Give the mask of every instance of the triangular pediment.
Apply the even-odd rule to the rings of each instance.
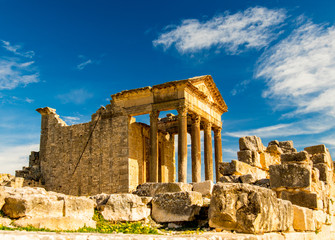
[[[218,105],[225,113],[227,110],[227,106],[215,84],[211,76],[210,75],[206,75],[204,76],[196,77],[188,79],[190,83],[200,91],[206,98],[206,100],[216,105]]]

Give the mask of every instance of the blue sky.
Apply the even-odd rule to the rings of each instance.
[[[57,109],[57,113],[69,124],[89,121],[91,115],[102,105],[107,105],[111,95],[123,90],[154,85],[169,81],[210,74],[213,78],[230,110],[223,115],[223,127],[222,134],[224,161],[235,159],[238,148],[238,138],[245,135],[256,135],[261,137],[265,145],[272,140],[293,140],[296,148],[300,150],[307,146],[324,143],[335,155],[335,1],[288,0],[210,1],[97,1],[36,1],[0,0],[0,154],[1,172],[13,173],[27,163],[30,150],[38,150],[40,129],[40,116],[34,109],[47,106]],[[146,121],[144,116],[137,121]]]

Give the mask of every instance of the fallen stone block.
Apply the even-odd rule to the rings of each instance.
[[[279,164],[281,163],[281,159],[280,154],[275,154],[267,152],[263,152],[261,153],[260,154],[260,159],[261,165],[263,170],[269,170],[269,166]]]
[[[313,167],[317,168],[319,171],[319,179],[320,181],[324,181],[326,183],[331,183],[333,182],[332,177],[332,172],[330,168],[329,168],[327,164],[323,163],[317,163],[319,164],[314,164]]]
[[[175,192],[192,191],[192,185],[190,184],[178,182],[164,183],[157,183],[147,182],[149,183],[144,183],[137,186],[137,189],[133,193],[140,196],[148,196],[152,197],[156,195],[162,193]]]
[[[306,208],[293,205],[294,218],[293,221],[293,227],[295,231],[315,231],[315,225],[313,215],[313,210]]]
[[[279,145],[272,144],[274,145],[270,145],[266,148],[266,152],[268,152],[272,154],[281,155],[283,152],[279,146]]]
[[[226,175],[228,176],[224,176],[220,177],[219,182],[228,183],[241,183],[240,176],[232,175]]]
[[[66,196],[62,198],[59,198],[64,200],[64,209],[63,213],[66,218],[68,216],[71,217],[83,219],[92,219],[94,212],[95,202],[91,199],[84,197]]]
[[[288,201],[278,199],[272,190],[247,184],[221,183],[217,183],[214,187],[209,210],[209,227],[227,230],[232,230],[245,233],[258,233],[278,231],[288,231],[292,225],[293,221],[293,215],[292,204]]]
[[[91,219],[83,219],[72,217],[35,217],[33,218],[22,218],[18,220],[14,221],[13,225],[19,227],[26,227],[31,226],[37,228],[42,228],[46,229],[62,231],[67,230],[75,231],[86,226],[87,227],[96,228],[96,222]]]
[[[250,184],[256,182],[257,180],[255,176],[251,174],[246,174],[248,175],[241,175],[240,178],[242,183],[245,183]]]
[[[199,214],[202,204],[203,206],[203,201],[202,194],[198,192],[191,192],[188,191],[184,192],[169,193],[159,194],[154,197],[152,201],[152,217],[155,221],[160,223],[167,222],[174,222],[191,221],[195,219],[195,216]]]
[[[105,205],[110,197],[110,194],[102,193],[100,194],[99,194],[92,196],[88,197],[92,200],[95,201],[97,207],[100,207],[101,205]]]
[[[279,165],[274,165],[270,166],[269,170],[270,176],[270,184],[271,188],[275,189],[276,188],[306,188],[311,186],[312,178],[312,168],[310,165],[296,164],[291,163],[287,164]]]
[[[296,192],[281,191],[279,195],[281,199],[290,201],[292,204],[303,207],[313,209],[322,209],[323,207],[324,206],[320,206],[320,202],[317,194],[315,193],[310,193],[302,191]]]
[[[245,150],[249,150],[261,152],[265,150],[265,148],[263,144],[262,143],[260,138],[256,136],[246,136],[239,139],[239,147],[241,151]]]
[[[201,193],[203,197],[211,197],[214,184],[213,183],[211,180],[207,180],[207,181],[195,183],[193,183],[193,191],[199,192]]]
[[[298,151],[293,147],[293,141],[281,141],[280,143],[279,141],[279,146],[281,149],[283,153],[293,153]]]
[[[319,145],[317,145],[304,148],[304,150],[308,152],[308,153],[312,155],[320,153],[327,153],[328,151],[325,145],[323,144]]]
[[[229,163],[225,162],[219,164],[219,172],[223,175],[242,175],[251,174],[255,176],[258,179],[266,178],[268,174],[267,173],[267,172],[262,170],[255,167],[250,166],[250,165],[237,160],[233,160]]]
[[[309,162],[310,160],[308,153],[306,151],[303,151],[296,153],[282,154],[281,157],[281,162],[282,164],[291,163],[300,163],[305,164]]]
[[[39,188],[19,188],[15,189],[11,188],[7,188],[7,194],[5,198],[5,203],[2,210],[5,214],[11,218],[30,217],[38,217],[42,216],[47,217],[63,217],[63,209],[64,201],[59,199],[56,194],[46,192],[45,189]]]
[[[150,209],[144,202],[143,204],[142,198],[136,195],[132,194],[128,194],[111,194],[110,197],[105,205],[101,205],[98,210],[99,210],[104,218],[109,221],[139,221],[146,218],[150,215]]]
[[[237,152],[238,160],[240,161],[248,164],[255,167],[262,168],[262,166],[260,160],[260,154],[256,151],[246,150],[241,151]]]
[[[329,168],[333,168],[333,164],[332,160],[329,156],[329,154],[321,153],[316,154],[312,155],[311,161],[312,159],[313,164],[326,163]]]

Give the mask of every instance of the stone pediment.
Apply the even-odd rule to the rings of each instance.
[[[206,99],[208,101],[213,104],[217,105],[224,112],[228,111],[227,110],[227,106],[221,95],[214,82],[211,76],[210,75],[206,75],[204,76],[194,77],[187,80],[196,88],[196,89],[202,93],[202,94]]]

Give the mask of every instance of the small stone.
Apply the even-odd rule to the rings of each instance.
[[[274,141],[270,141],[268,144],[268,148],[270,146],[274,146],[274,145],[279,147],[279,141],[276,140],[272,140]]]
[[[244,183],[250,184],[256,182],[257,180],[254,175],[250,174],[246,174],[248,175],[241,175],[240,178],[243,184]]]
[[[320,164],[314,164],[313,166],[319,170],[319,177],[320,181],[324,181],[326,183],[332,183],[332,173],[331,169],[328,168],[327,164],[323,163],[318,163]]]
[[[137,186],[137,189],[133,193],[140,196],[145,196],[152,197],[156,195],[156,194],[172,192],[192,191],[192,185],[190,184],[178,182],[162,183],[157,183],[147,182],[149,183],[144,183]]]
[[[240,176],[232,175],[228,175],[230,176],[224,176],[220,177],[219,182],[228,183],[241,183]]]
[[[255,181],[257,182],[255,182],[252,184],[260,187],[269,188],[270,188],[270,179],[268,179],[264,178],[266,179],[262,179]]]

